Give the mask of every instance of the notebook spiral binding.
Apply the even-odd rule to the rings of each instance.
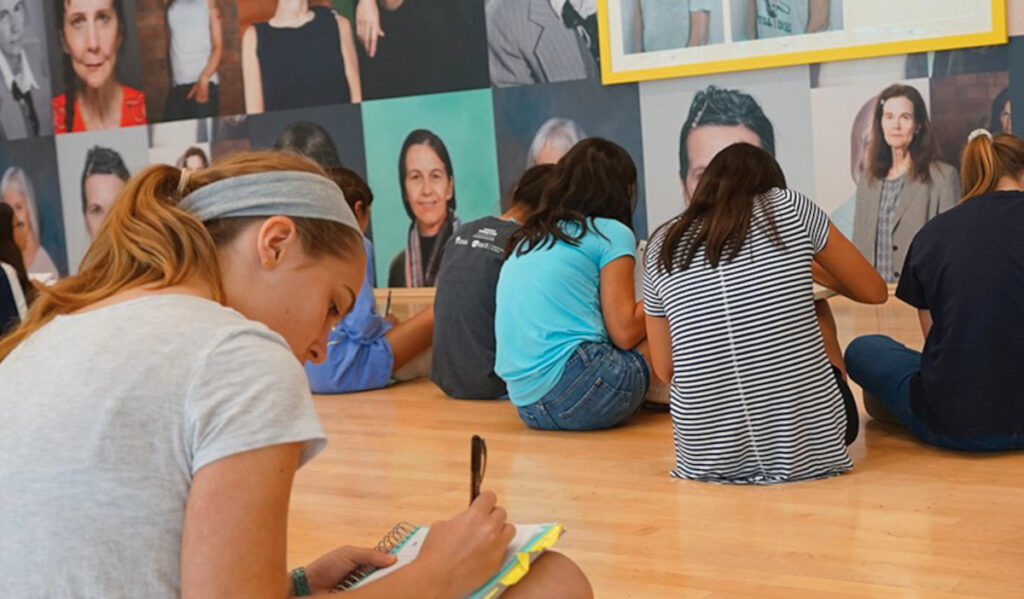
[[[390,554],[398,548],[417,530],[417,526],[407,522],[400,522],[380,540],[375,550]],[[363,580],[378,569],[372,566],[365,565],[357,568],[351,572],[334,587],[333,592],[348,590]]]

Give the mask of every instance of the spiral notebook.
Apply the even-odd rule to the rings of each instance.
[[[470,595],[470,599],[492,599],[502,594],[505,589],[519,582],[528,571],[531,563],[544,551],[553,546],[565,531],[563,525],[558,523],[539,524],[517,524],[515,536],[507,548],[504,561],[497,574]],[[395,564],[383,569],[359,568],[342,581],[336,590],[349,590],[377,580],[412,562],[418,555],[429,531],[429,527],[412,525],[404,522],[394,527],[377,545],[377,549],[398,556]]]

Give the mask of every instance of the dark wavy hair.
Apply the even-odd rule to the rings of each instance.
[[[540,206],[541,198],[550,174],[555,169],[553,164],[543,164],[531,167],[524,172],[512,193],[512,204],[521,206],[532,213]]]
[[[410,219],[416,220],[408,200],[404,183],[406,175],[406,156],[411,147],[415,145],[425,144],[433,150],[445,166],[446,174],[450,180],[454,177],[453,165],[448,151],[443,141],[434,133],[425,129],[419,129],[411,132],[406,138],[402,145],[398,161],[399,181],[404,207]],[[448,204],[448,210],[450,214],[456,210],[456,196],[453,189],[452,197]]]
[[[189,158],[195,156],[200,158],[203,163],[203,168],[207,168],[210,163],[208,156],[200,147],[192,146],[185,151],[181,159],[183,168]]]
[[[299,121],[291,124],[282,132],[276,140],[273,149],[280,151],[291,151],[314,161],[326,168],[342,166],[337,148],[329,133],[318,124],[306,121]]]
[[[680,175],[685,178],[688,172],[689,160],[687,149],[687,140],[693,129],[702,126],[744,126],[756,134],[760,140],[762,148],[772,155],[775,155],[775,139],[773,126],[755,99],[751,96],[738,90],[724,89],[712,85],[696,94],[691,104],[687,118],[680,131],[679,150]]]
[[[710,265],[715,268],[724,261],[731,261],[738,255],[752,228],[753,208],[770,189],[786,187],[786,180],[781,168],[770,152],[747,143],[736,143],[722,150],[710,163],[702,176],[686,209],[680,216],[666,224],[667,232],[658,257],[659,268],[666,273],[689,268],[701,247]],[[783,242],[768,204],[764,203],[764,219],[759,224],[776,244],[781,246]]]
[[[26,297],[30,298],[34,289],[29,280],[20,249],[14,241],[14,211],[7,203],[0,202],[0,261],[11,265],[17,273],[17,277]]]
[[[70,55],[65,51],[62,58],[63,64],[63,79],[65,90],[66,105],[65,116],[65,129],[70,133],[73,129],[75,114],[75,98],[78,86],[78,78],[74,71]],[[115,11],[118,21],[118,32],[123,44],[126,32],[126,21],[122,0],[111,0],[112,7]],[[57,11],[57,23],[60,40],[64,39],[64,25],[66,13],[65,0],[55,0]]]
[[[550,173],[542,194],[539,208],[509,240],[506,255],[523,255],[535,249],[545,249],[560,241],[577,247],[581,240],[592,228],[594,218],[607,218],[619,221],[632,230],[632,217],[636,195],[637,170],[628,152],[619,145],[601,138],[588,138],[578,143],[558,162]],[[561,226],[565,221],[579,224],[578,230],[567,232]]]
[[[346,201],[350,207],[354,210],[357,202],[362,202],[364,207],[368,207],[372,205],[374,197],[371,189],[363,177],[354,171],[345,167],[340,166],[326,169],[328,177],[342,190]]]
[[[1012,131],[1003,131],[1001,121],[1001,115],[1003,107],[1011,100],[1011,93],[1008,86],[998,93],[993,101],[991,109],[989,129],[994,135],[999,133],[1012,134]]]
[[[872,132],[868,155],[868,162],[866,173],[875,180],[884,180],[892,166],[892,152],[884,138],[881,122],[884,112],[884,105],[887,100],[900,97],[908,99],[913,104],[914,118],[918,128],[908,148],[911,156],[911,165],[910,174],[911,178],[926,183],[931,180],[930,169],[931,164],[941,160],[941,153],[933,134],[925,103],[919,91],[910,85],[894,84],[886,88],[880,93],[876,104],[872,121]]]
[[[80,182],[82,209],[84,213],[87,207],[85,187],[86,179],[93,175],[114,175],[126,183],[131,175],[124,161],[119,153],[112,149],[100,146],[95,146],[88,150]]]

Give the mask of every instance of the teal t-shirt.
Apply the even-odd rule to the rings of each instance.
[[[599,288],[601,268],[617,258],[628,256],[635,259],[635,236],[628,226],[612,219],[595,218],[577,247],[560,241],[545,249],[536,249],[522,256],[511,255],[502,267],[497,287],[495,322],[496,354],[495,371],[506,383],[510,398],[516,406],[529,405],[541,399],[557,383],[572,352],[583,342],[610,342],[601,311]],[[578,223],[563,223],[565,232],[578,231]]]

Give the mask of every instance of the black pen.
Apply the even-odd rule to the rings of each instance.
[[[392,302],[392,289],[389,288],[386,303],[384,315],[385,319],[389,314]]]
[[[473,435],[471,445],[471,494],[470,505],[474,502],[479,495],[482,482],[486,466],[486,443],[479,435]]]

